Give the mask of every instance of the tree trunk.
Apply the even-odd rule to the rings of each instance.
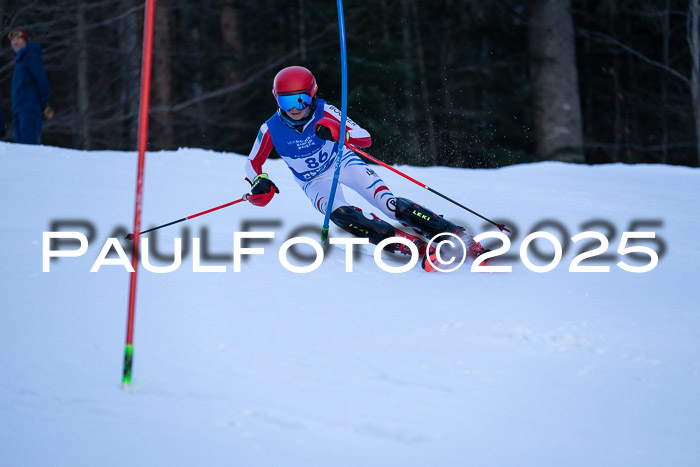
[[[612,69],[609,71],[613,78],[613,90],[612,97],[614,104],[614,115],[613,136],[614,146],[613,146],[611,162],[617,163],[621,161],[620,152],[620,143],[622,135],[622,111],[619,98],[620,94],[620,84],[619,73],[622,67],[621,62],[620,53],[616,48],[613,52],[614,59]]]
[[[446,15],[442,20],[441,27],[442,38],[440,50],[440,63],[439,72],[442,85],[442,114],[443,118],[440,127],[442,128],[440,141],[449,149],[448,153],[443,155],[443,160],[446,160],[447,165],[456,164],[463,167],[462,153],[465,149],[459,147],[452,135],[457,133],[455,126],[455,119],[453,116],[453,73],[455,50],[452,32],[452,22],[450,17]],[[457,153],[457,160],[454,158]]]
[[[239,12],[234,2],[229,2],[222,7],[220,21],[223,38],[225,43],[229,48],[232,60],[228,60],[225,66],[229,85],[236,85],[244,80],[243,74],[238,68],[241,63],[243,55],[243,46],[239,16]],[[234,130],[239,129],[245,126],[244,109],[240,103],[241,99],[235,99],[235,96],[229,96],[230,100],[226,113],[231,116],[231,126]]]
[[[391,18],[391,12],[392,10],[388,7],[387,0],[380,0],[380,10],[382,13],[382,19],[381,23],[382,33],[382,40],[387,44],[390,40],[390,33],[389,26]]]
[[[409,17],[410,19],[410,9],[407,0],[401,0],[402,10],[402,45],[405,71],[404,69],[403,92],[406,107],[405,114],[403,118],[407,125],[407,133],[408,143],[407,152],[414,155],[418,160],[422,159],[420,147],[416,132],[417,128],[417,114],[414,100],[413,87],[413,74],[411,64],[413,62],[411,31]]]
[[[86,35],[85,0],[79,0],[77,4],[76,13],[76,29],[77,63],[76,77],[77,81],[78,109],[76,126],[79,130],[79,147],[86,150],[92,149],[92,143],[90,135],[89,92],[88,67],[89,69]]]
[[[120,71],[120,80],[119,101],[122,106],[122,112],[124,124],[120,147],[126,149],[133,149],[137,147],[139,109],[141,58],[142,50],[140,46],[143,32],[139,22],[143,15],[143,9],[135,9],[119,21],[119,40],[120,54],[123,58]],[[122,5],[125,11],[131,9],[137,2],[124,2]]]
[[[425,57],[420,28],[419,16],[416,10],[415,0],[410,0],[410,6],[416,40],[416,55],[420,79],[421,96],[423,103],[423,110],[425,117],[425,123],[427,128],[431,161],[433,165],[438,165],[439,156],[435,132],[435,128],[432,110],[430,95],[427,84],[428,77],[425,64]]]
[[[307,59],[306,26],[306,11],[305,4],[304,0],[299,0],[299,38],[300,58],[303,64]]]
[[[531,78],[536,90],[534,121],[537,154],[542,158],[572,162],[584,162],[581,114],[576,63],[574,34],[570,0],[541,0],[533,3],[529,13],[529,45],[533,59],[531,66]]]
[[[699,28],[700,24],[700,0],[689,0],[688,23],[688,39],[692,60],[691,85],[691,91],[693,102],[693,109],[695,120],[696,148],[698,156],[698,165],[700,165],[700,32]]]
[[[194,118],[196,127],[196,137],[197,145],[203,145],[207,146],[208,135],[207,114],[205,103],[201,98],[204,93],[205,86],[204,71],[205,65],[203,53],[193,53],[194,71],[191,81],[191,92],[196,101],[192,117]],[[196,8],[192,9],[192,3],[188,0],[180,0],[179,7],[180,11],[187,11],[194,19],[192,20],[193,38],[189,50],[191,54],[193,50],[205,47],[204,32],[207,30],[206,13],[203,8]]]
[[[662,105],[661,112],[661,132],[662,132],[660,144],[661,144],[661,163],[667,164],[669,160],[668,147],[668,123],[667,110],[669,105],[668,92],[668,88],[665,75],[660,80]],[[670,67],[670,4],[670,0],[666,0],[665,5],[664,16],[662,22],[662,61],[665,66]]]
[[[172,76],[169,11],[168,0],[157,0],[156,5],[154,39],[154,74],[153,78],[154,105],[166,109],[172,105]],[[172,116],[168,110],[159,111],[155,117],[157,124],[153,126],[156,133],[153,139],[159,142],[159,149],[172,149],[176,148]]]

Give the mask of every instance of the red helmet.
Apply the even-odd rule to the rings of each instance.
[[[302,92],[308,94],[313,98],[317,92],[318,88],[316,81],[313,75],[307,68],[300,66],[290,66],[278,72],[274,79],[272,92],[276,99],[279,95],[292,94]]]

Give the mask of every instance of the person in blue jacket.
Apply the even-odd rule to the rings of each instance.
[[[0,139],[4,138],[5,137],[7,128],[3,110],[1,104],[0,107]],[[2,100],[0,95],[0,102]]]
[[[49,84],[41,57],[42,49],[38,43],[30,43],[27,31],[20,28],[15,28],[9,34],[11,46],[15,53],[15,68],[12,80],[11,92],[15,143],[32,144],[38,144],[44,117],[50,118],[53,112],[48,105],[49,97]]]

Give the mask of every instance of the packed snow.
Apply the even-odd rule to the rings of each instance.
[[[269,160],[264,167],[281,191],[266,208],[240,203],[146,235],[160,256],[173,256],[176,237],[187,250],[177,271],[161,274],[139,269],[134,350],[134,381],[128,393],[121,385],[130,274],[122,266],[107,264],[90,273],[108,237],[118,237],[127,254],[133,216],[137,158],[135,152],[83,151],[0,143],[1,228],[0,310],[0,466],[429,466],[621,466],[695,466],[700,464],[700,305],[698,294],[700,169],[655,165],[586,166],[547,162],[484,170],[398,166],[405,173],[514,230],[508,258],[496,258],[491,264],[512,266],[512,272],[471,272],[468,263],[453,273],[426,273],[418,266],[400,275],[385,272],[375,264],[370,246],[360,248],[349,273],[343,247],[331,246],[319,268],[303,275],[286,270],[277,257],[281,244],[293,234],[317,239],[322,220],[280,160]],[[147,153],[142,229],[160,225],[237,199],[249,189],[243,173],[244,156],[194,149]],[[497,230],[471,214],[382,168],[376,168],[395,194],[412,199],[478,233]],[[519,257],[522,240],[533,231],[551,232],[565,247],[561,263],[548,273],[531,272]],[[50,272],[43,272],[44,231],[82,231],[90,241],[85,255],[50,260]],[[650,262],[650,256],[633,257],[618,253],[623,231],[653,231],[656,238],[628,244],[645,245],[660,257],[652,271],[632,274],[617,266],[619,260],[638,267]],[[610,239],[606,255],[580,264],[610,266],[609,273],[568,272],[575,255],[601,244],[590,239],[574,244],[570,237],[593,229]],[[265,252],[243,260],[240,273],[233,270],[234,232],[274,232],[274,240],[250,242]],[[541,238],[527,250],[534,264],[547,264],[554,248]],[[194,272],[192,241],[201,240],[202,266],[223,266],[226,272]],[[404,265],[407,259],[384,254],[387,265]],[[370,212],[367,203],[347,192],[347,198]],[[77,242],[63,242],[62,250],[76,250]],[[350,236],[332,226],[331,237]],[[289,256],[294,265],[311,264]]]

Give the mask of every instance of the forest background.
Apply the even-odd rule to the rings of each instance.
[[[585,163],[660,163],[694,166],[700,165],[700,73],[699,0],[462,0],[345,0],[349,74],[349,115],[373,135],[372,154],[390,163],[468,167],[492,167],[542,160],[561,160]],[[339,106],[341,86],[336,2],[304,0],[157,0],[149,150],[195,147],[248,154],[261,124],[277,109],[270,91],[273,77],[284,65],[303,64],[317,75],[321,97]],[[69,148],[131,150],[136,147],[144,1],[84,0],[27,1],[0,0],[3,39],[0,63],[0,99],[7,122],[11,126],[10,86],[15,60],[6,35],[14,26],[28,29],[31,41],[42,44],[55,117],[45,122],[41,143]],[[11,141],[11,129],[4,139]]]

